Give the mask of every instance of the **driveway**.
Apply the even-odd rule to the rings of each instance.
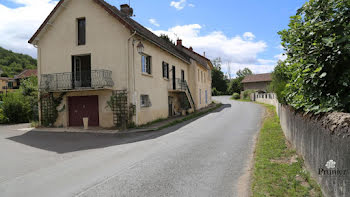
[[[11,126],[0,126],[0,196],[48,196],[52,197],[57,196],[157,196],[238,196],[238,192],[246,185],[246,179],[242,179],[247,172],[247,166],[253,151],[254,137],[259,129],[263,112],[263,108],[257,104],[233,101],[226,97],[214,97],[223,103],[223,107],[205,116],[160,131],[141,133],[119,134],[56,133],[28,131],[24,129],[27,125]]]

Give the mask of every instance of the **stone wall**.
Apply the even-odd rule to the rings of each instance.
[[[282,105],[278,103],[276,96],[265,94],[256,94],[255,97],[257,102],[275,105],[279,116],[282,129],[287,139],[292,145],[296,149],[297,153],[303,157],[306,166],[311,174],[320,185],[324,194],[331,197],[346,197],[350,196],[350,114],[334,112],[322,116],[310,115],[305,115],[292,109],[291,107]]]
[[[279,106],[281,125],[286,137],[292,144],[299,154],[303,156],[306,165],[314,178],[316,178],[326,196],[332,196],[341,197],[350,196],[350,114],[340,113],[333,113],[323,116],[315,116],[305,115],[296,112],[288,106]]]

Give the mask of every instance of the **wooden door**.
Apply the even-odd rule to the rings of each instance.
[[[69,115],[69,126],[83,126],[83,118],[88,116],[89,120],[89,126],[99,126],[99,117],[98,100],[98,96],[78,96],[76,97],[69,97],[68,99]]]

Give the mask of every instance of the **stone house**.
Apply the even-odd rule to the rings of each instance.
[[[249,75],[244,78],[242,82],[241,82],[243,86],[243,90],[254,90],[262,92],[266,92],[268,87],[272,80],[272,76],[271,73],[264,73],[266,74],[261,74]]]
[[[82,126],[84,117],[89,117],[89,126],[97,126],[106,128],[134,123],[140,125],[159,119],[184,113],[189,113],[207,106],[211,103],[211,70],[213,66],[209,59],[193,51],[193,49],[184,47],[179,39],[175,45],[159,37],[132,19],[133,11],[128,5],[124,4],[118,9],[102,0],[61,0],[28,42],[37,47],[38,65],[38,76],[40,91],[39,115],[41,124],[49,122],[58,127]]]

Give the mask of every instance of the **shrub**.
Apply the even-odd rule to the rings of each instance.
[[[306,3],[298,10],[296,15],[291,17],[289,25],[289,29],[279,32],[282,40],[282,45],[285,49],[287,53],[287,58],[285,61],[287,75],[289,79],[283,91],[285,101],[293,107],[308,112],[320,113],[334,111],[339,111],[350,112],[350,46],[349,42],[350,34],[350,17],[349,10],[350,2],[345,0],[331,1],[312,0]]]
[[[30,117],[31,107],[29,103],[27,98],[26,98],[19,92],[11,92],[13,93],[8,93],[8,94],[3,100],[2,108],[4,117],[4,121],[7,123],[22,123],[29,122]]]
[[[240,99],[240,95],[237,93],[233,93],[232,98],[236,100],[239,99]]]
[[[253,93],[255,93],[255,90],[246,90],[244,91],[243,92],[243,99],[246,100],[251,100],[250,95]]]

